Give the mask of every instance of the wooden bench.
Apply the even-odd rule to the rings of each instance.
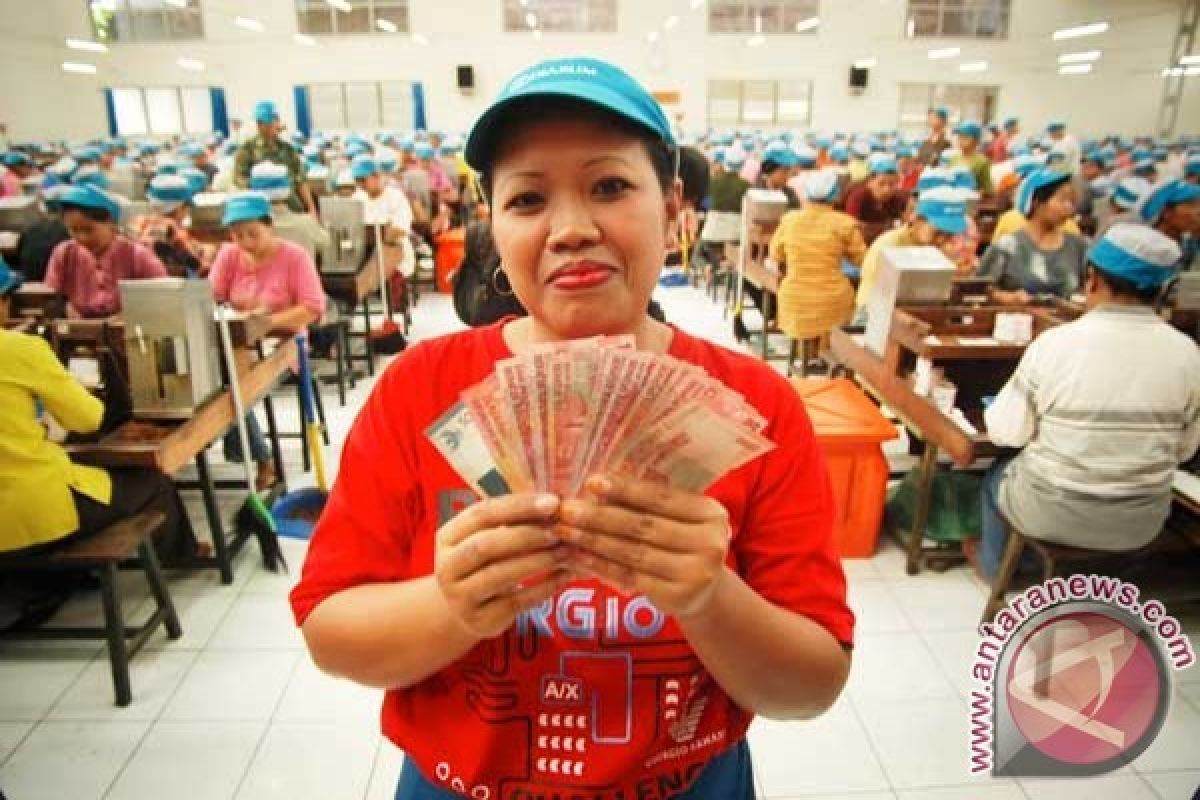
[[[117,522],[99,533],[65,543],[61,546],[26,556],[16,555],[0,559],[0,571],[14,573],[69,571],[90,571],[99,579],[105,626],[46,627],[5,632],[4,638],[32,640],[63,639],[105,639],[107,643],[117,706],[128,706],[132,699],[128,660],[138,652],[160,624],[164,625],[169,639],[178,639],[183,633],[150,538],[163,526],[166,517],[162,512],[148,511]],[[127,626],[118,598],[116,582],[119,566],[135,561],[144,573],[156,603],[156,609],[141,625]]]

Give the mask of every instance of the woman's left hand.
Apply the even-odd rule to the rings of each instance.
[[[594,475],[585,486],[592,496],[569,501],[563,505],[559,535],[577,550],[573,562],[583,573],[592,575],[622,592],[645,595],[659,609],[678,618],[699,614],[707,606],[726,571],[725,560],[732,531],[725,508],[712,498],[653,483]]]

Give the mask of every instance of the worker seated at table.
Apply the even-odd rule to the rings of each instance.
[[[1133,175],[1128,175],[1115,182],[1108,194],[1102,213],[1098,214],[1098,235],[1103,235],[1111,226],[1122,223],[1141,223],[1142,221],[1137,209],[1142,197],[1149,193],[1152,188],[1151,184],[1144,179]]]
[[[885,249],[899,247],[931,246],[941,249],[952,258],[956,238],[967,231],[967,206],[961,191],[950,187],[941,187],[922,192],[919,196],[916,208],[908,224],[883,234],[872,243],[863,259],[860,282],[856,301],[859,308],[864,309],[869,303],[878,274],[880,260]]]
[[[1184,271],[1194,269],[1197,262],[1197,251],[1200,240],[1200,187],[1179,179],[1172,179],[1151,187],[1136,209],[1141,222],[1159,231],[1177,243],[1181,249],[1181,258],[1178,268]]]
[[[54,290],[66,297],[69,317],[102,318],[120,312],[118,281],[166,277],[167,270],[155,254],[119,231],[117,226],[121,217],[121,206],[115,198],[104,190],[90,185],[70,187],[60,198],[63,221],[72,239],[59,244],[51,254],[44,281]]]
[[[908,198],[900,189],[899,167],[895,158],[885,154],[874,154],[868,160],[869,175],[864,182],[850,186],[847,190],[845,201],[845,212],[862,223],[867,232],[864,237],[869,243],[877,237],[900,223],[908,204]]]
[[[29,554],[66,540],[98,532],[120,520],[148,510],[162,511],[167,522],[154,539],[156,551],[165,566],[181,565],[208,551],[199,549],[188,515],[170,478],[156,470],[132,468],[106,470],[74,463],[62,446],[50,440],[38,413],[43,409],[70,433],[93,433],[100,427],[104,405],[72,377],[43,338],[2,329],[10,314],[11,295],[21,283],[21,277],[0,260],[0,520],[0,559],[15,554]]]
[[[229,230],[231,241],[221,247],[209,276],[215,298],[241,311],[262,311],[270,314],[272,330],[296,333],[323,316],[326,300],[315,265],[303,248],[278,236],[273,228],[271,202],[262,192],[248,191],[233,195],[227,200],[222,225]],[[276,475],[265,438],[254,411],[247,413],[247,424],[252,457],[258,468],[256,484],[261,491],[274,483]],[[231,430],[224,440],[226,459],[240,462],[243,456],[236,430]]]
[[[44,278],[52,252],[61,243],[71,239],[62,219],[61,208],[61,196],[68,190],[68,186],[62,184],[39,189],[40,202],[45,213],[22,230],[17,242],[14,267],[22,273],[27,280],[41,282]]]
[[[1083,280],[1087,243],[1083,237],[1065,232],[1062,225],[1074,215],[1074,191],[1070,174],[1051,168],[1043,168],[1033,172],[1021,183],[1016,196],[1016,208],[1028,218],[1025,226],[1016,232],[994,240],[982,258],[978,275],[995,279],[992,298],[995,302],[1007,305],[1023,305],[1031,303],[1040,295],[1052,295],[1067,300],[1080,289]]]
[[[990,194],[994,188],[991,173],[992,165],[990,159],[978,149],[982,136],[982,127],[975,121],[963,121],[955,129],[959,153],[953,158],[952,166],[963,166],[971,173],[976,189],[983,194]]]
[[[1014,206],[1003,213],[998,219],[992,234],[993,241],[998,240],[1023,228],[1029,222],[1024,213],[1015,207],[1015,197],[1021,183],[1033,173],[1045,167],[1045,159],[1030,154],[1014,159],[1012,172],[1002,180],[997,193],[1001,195],[1008,194],[1012,196]],[[1062,231],[1081,237],[1082,233],[1073,214],[1062,223]]]
[[[404,191],[385,184],[377,163],[371,156],[361,155],[352,161],[351,170],[357,186],[353,197],[364,205],[364,220],[368,226],[377,225],[382,227],[380,238],[384,249],[384,263],[389,273],[389,294],[394,310],[402,305],[405,294],[404,279],[415,272],[415,253],[410,237],[413,219],[412,210]],[[372,249],[376,243],[373,235],[368,239]]]
[[[0,166],[4,167],[0,178],[0,197],[21,197],[24,193],[24,182],[37,177],[37,170],[33,161],[26,153],[14,150],[3,153],[0,157]]]
[[[197,241],[191,236],[189,218],[191,201],[195,194],[195,186],[181,175],[158,175],[148,184],[147,197],[154,212],[135,219],[132,227],[140,243],[153,251],[173,276],[193,278],[207,275],[216,253],[215,246]]]
[[[286,167],[270,162],[262,162],[251,169],[250,188],[266,195],[271,203],[272,224],[277,235],[302,247],[314,263],[329,265],[336,261],[331,235],[312,214],[295,212],[287,205],[292,192],[291,179]]]
[[[995,575],[1007,536],[1004,519],[1025,535],[1063,545],[1107,551],[1129,551],[1144,546],[1157,536],[1170,509],[1172,476],[1177,465],[1191,458],[1200,443],[1200,354],[1194,342],[1158,317],[1153,308],[1165,285],[1174,277],[1180,254],[1177,244],[1148,226],[1116,225],[1090,249],[1085,284],[1088,312],[1076,321],[1046,330],[1027,349],[1015,373],[984,414],[988,436],[998,446],[1023,448],[1014,459],[996,461],[984,481],[983,537],[979,547],[979,566],[989,579]]]

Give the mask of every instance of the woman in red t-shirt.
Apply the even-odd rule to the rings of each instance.
[[[465,152],[492,204],[494,240],[503,265],[494,277],[497,287],[509,284],[530,315],[415,345],[380,377],[345,444],[340,473],[310,546],[302,578],[290,598],[314,661],[327,672],[384,689],[383,733],[408,754],[396,798],[752,798],[754,791],[745,734],[754,714],[794,719],[819,715],[835,701],[847,678],[854,617],[845,603],[845,580],[832,542],[833,498],[821,453],[797,393],[771,368],[652,320],[646,312],[680,203],[675,144],[668,121],[648,93],[621,70],[598,60],[575,58],[544,62],[517,76],[476,124]],[[766,419],[776,450],[729,473],[702,494],[593,475],[582,499],[519,494],[479,500],[425,437],[425,431],[496,363],[544,342],[631,333],[639,349],[688,361],[742,394]]]

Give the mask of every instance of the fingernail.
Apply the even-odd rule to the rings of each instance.
[[[534,501],[534,506],[535,510],[541,513],[549,513],[558,508],[560,502],[558,496],[551,494],[539,494]]]
[[[608,477],[601,475],[594,475],[589,481],[589,485],[592,490],[602,494],[606,494],[612,491],[613,487],[613,483]]]

